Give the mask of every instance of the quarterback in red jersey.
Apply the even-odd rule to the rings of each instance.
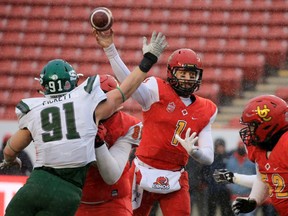
[[[246,125],[246,127],[240,130],[240,135],[242,140],[248,147],[249,159],[257,165],[257,177],[253,184],[252,190],[248,198],[241,197],[237,198],[232,204],[232,208],[235,214],[251,212],[269,196],[278,213],[282,216],[287,215],[288,209],[288,154],[288,106],[286,102],[277,96],[271,95],[263,95],[251,99],[244,108],[240,121],[241,124]]]
[[[211,126],[215,119],[217,114],[217,107],[212,101],[198,96],[194,94],[201,86],[203,69],[201,60],[193,50],[186,48],[175,50],[168,59],[167,72],[167,81],[153,76],[146,79],[134,93],[133,98],[142,106],[143,114],[143,132],[140,144],[135,153],[136,156],[132,164],[130,171],[131,181],[133,185],[132,203],[133,207],[133,215],[148,215],[154,202],[158,201],[164,216],[173,216],[177,215],[186,216],[190,216],[191,212],[189,189],[188,175],[184,168],[188,161],[189,155],[200,163],[210,165],[214,159],[214,152],[213,141],[211,131]],[[99,44],[103,47],[115,74],[119,81],[124,80],[130,73],[124,63],[120,65],[116,63],[117,58],[117,52],[113,43],[113,35],[103,37],[100,33],[97,39]],[[165,40],[165,36],[160,33],[153,33],[150,43]],[[157,48],[147,44],[147,40],[144,36],[142,53],[146,53],[148,48]]]
[[[131,189],[128,171],[130,166],[128,162],[128,158],[132,147],[138,146],[141,137],[142,123],[136,118],[121,111],[118,111],[105,121],[101,121],[102,126],[99,126],[99,131],[95,143],[96,165],[89,168],[83,190],[81,203],[75,216],[101,216],[101,215],[105,216],[109,215],[132,216]],[[118,84],[114,77],[109,75],[100,75],[100,82],[102,90],[106,92],[116,88]],[[105,139],[105,145],[102,140]]]

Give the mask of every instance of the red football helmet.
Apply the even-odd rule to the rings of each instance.
[[[168,59],[167,70],[167,80],[175,91],[176,91],[179,96],[187,97],[189,96],[196,91],[199,90],[202,80],[202,74],[203,72],[201,59],[199,57],[193,50],[186,48],[175,50],[172,54]],[[187,71],[196,72],[196,78],[194,79],[190,79],[189,81],[182,79],[178,79],[175,75],[177,70],[182,70]],[[187,87],[181,86],[181,82],[192,84]]]
[[[240,136],[243,141],[246,145],[253,145],[268,150],[272,150],[275,145],[280,137],[288,128],[288,106],[286,102],[280,98],[276,96],[272,95],[262,95],[264,96],[259,96],[252,99],[248,102],[243,111],[240,119],[240,123],[247,126],[239,131]]]
[[[119,86],[118,82],[117,81],[113,76],[106,74],[102,75],[100,75],[100,82],[101,88],[105,93],[114,89],[118,86]]]

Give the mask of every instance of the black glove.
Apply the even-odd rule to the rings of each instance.
[[[233,180],[234,174],[226,169],[215,169],[214,174],[213,172],[213,177],[216,182],[219,183],[234,183]]]
[[[107,130],[104,126],[103,124],[99,124],[97,134],[95,140],[94,147],[97,148],[103,145],[106,142],[104,142],[107,131]]]
[[[253,199],[251,199],[247,197],[238,197],[232,204],[232,209],[235,215],[238,215],[240,213],[248,213],[254,210],[257,206],[257,202]]]

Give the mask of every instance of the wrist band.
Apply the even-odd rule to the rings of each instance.
[[[145,53],[143,58],[139,65],[140,70],[145,73],[147,73],[151,68],[157,61],[158,60],[157,56],[156,56],[153,54],[149,52]]]
[[[125,102],[126,100],[125,94],[123,92],[119,86],[115,87],[119,90],[122,96],[122,101]]]

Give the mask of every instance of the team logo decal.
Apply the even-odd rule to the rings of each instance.
[[[268,162],[265,166],[265,169],[268,170],[269,170],[271,166],[270,165]]]
[[[168,190],[170,189],[169,180],[167,177],[163,176],[158,176],[160,177],[157,177],[156,181],[153,183],[152,188],[157,189],[164,190]]]
[[[182,111],[183,116],[187,115],[188,113],[189,112],[185,109],[183,110]]]
[[[174,102],[170,102],[167,107],[166,109],[168,113],[169,112],[170,113],[174,111],[176,106]]]
[[[262,110],[258,105],[257,108],[257,113],[260,118],[262,118],[265,122],[266,120],[266,122],[271,120],[273,118],[270,116],[268,116],[270,111],[269,107],[268,109],[266,104],[265,106],[264,104],[264,108]]]
[[[58,78],[59,77],[55,74],[54,73],[51,77],[52,80],[57,80]]]
[[[69,90],[71,87],[71,85],[69,81],[66,81],[65,84],[64,88],[65,90]]]

